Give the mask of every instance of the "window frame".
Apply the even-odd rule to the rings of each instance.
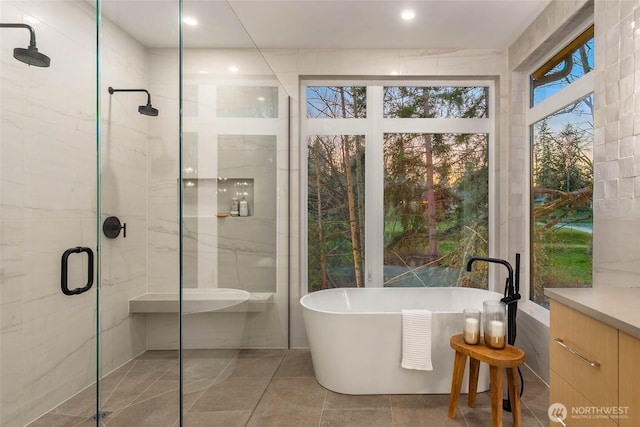
[[[525,101],[525,140],[528,145],[528,162],[526,162],[528,184],[525,189],[526,201],[528,205],[527,230],[525,237],[525,247],[529,248],[528,252],[523,258],[523,264],[528,266],[528,274],[525,278],[525,284],[521,283],[521,309],[540,322],[548,326],[550,322],[550,310],[536,303],[530,299],[533,273],[533,224],[533,209],[532,196],[533,178],[532,174],[533,160],[532,126],[539,121],[553,114],[583,97],[593,93],[595,98],[595,60],[593,70],[532,107],[533,97],[532,83],[530,76],[570,44],[574,40],[594,25],[592,16],[566,36],[559,44],[526,72]]]
[[[334,77],[318,78],[307,78],[301,77],[299,81],[300,101],[299,105],[300,123],[300,206],[300,295],[308,294],[308,191],[307,140],[312,135],[365,135],[365,197],[364,270],[364,287],[383,287],[384,233],[384,174],[383,161],[385,133],[488,133],[489,191],[489,254],[498,253],[499,238],[494,236],[499,224],[496,197],[496,172],[499,168],[496,146],[496,82],[493,78],[407,79],[354,79]],[[488,113],[486,118],[383,118],[384,88],[389,86],[461,87],[472,86],[488,87]],[[310,86],[366,86],[366,118],[351,118],[339,119],[306,117],[306,89]],[[502,293],[504,289],[494,289],[496,267],[492,263],[489,267],[489,289]]]

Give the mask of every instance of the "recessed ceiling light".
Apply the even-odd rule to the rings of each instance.
[[[198,21],[195,18],[191,17],[184,17],[183,19],[183,23],[189,26],[194,26],[198,25]]]
[[[399,72],[395,70],[393,71],[391,71],[391,75],[395,76],[399,75]]]
[[[408,9],[401,12],[401,18],[404,20],[411,20],[415,18],[415,11]]]
[[[266,98],[262,96],[258,96],[260,97],[257,97],[257,100],[261,102],[263,102],[267,99]]]
[[[238,72],[239,70],[238,66],[232,65],[228,67],[228,70],[231,72]]]
[[[202,70],[201,69],[200,74],[208,74],[208,71],[206,70]]]

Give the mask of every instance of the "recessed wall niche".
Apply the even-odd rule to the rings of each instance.
[[[234,178],[220,177],[217,179],[218,205],[218,217],[225,217],[226,215],[233,216],[253,216],[255,212],[254,199],[254,180],[251,178]],[[242,212],[239,212],[240,206],[233,207],[233,199],[237,199],[238,205],[242,200],[246,200],[248,207],[248,211],[247,215],[243,215]]]

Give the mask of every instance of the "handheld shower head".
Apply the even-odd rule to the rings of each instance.
[[[154,116],[152,117],[158,116],[158,109],[154,108],[151,103],[151,99],[150,95],[148,91],[144,89],[115,89],[109,86],[108,91],[110,95],[116,92],[145,92],[147,95],[147,105],[142,105],[138,107],[138,112],[143,115],[150,116]]]
[[[50,58],[47,56],[39,52],[36,46],[35,32],[32,27],[26,24],[16,23],[0,23],[0,28],[24,28],[30,30],[30,44],[26,49],[22,48],[14,48],[14,58],[26,64],[41,67],[50,67]]]

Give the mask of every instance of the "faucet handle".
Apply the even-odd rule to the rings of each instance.
[[[508,305],[512,303],[516,302],[521,299],[521,295],[518,293],[517,293],[510,296],[503,297],[500,301]]]

